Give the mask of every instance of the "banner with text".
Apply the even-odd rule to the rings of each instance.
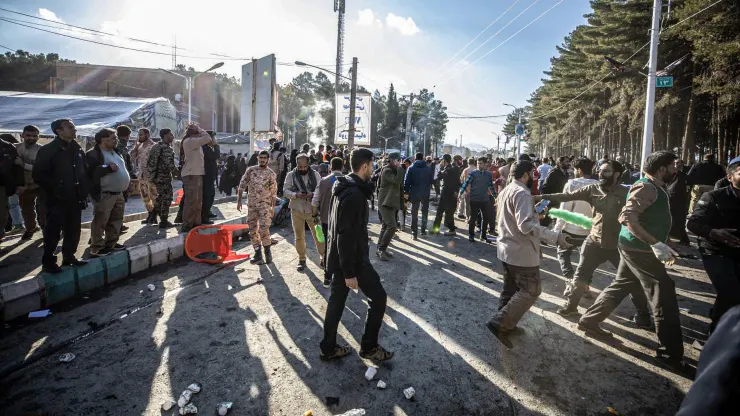
[[[371,95],[368,93],[356,93],[355,116],[355,127],[354,144],[362,146],[370,146],[371,140]],[[338,145],[348,144],[349,133],[350,97],[350,93],[336,93],[336,124],[334,143]]]

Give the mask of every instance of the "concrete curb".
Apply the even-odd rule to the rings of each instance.
[[[76,297],[95,289],[101,288],[151,268],[167,263],[184,256],[185,233],[171,237],[157,240],[118,251],[102,258],[90,259],[87,265],[79,267],[63,267],[60,274],[49,274],[42,272],[38,275],[26,280],[0,285],[0,319],[4,322]],[[217,222],[215,225],[246,224],[246,215]],[[248,230],[239,230],[234,232],[234,238],[247,234]]]

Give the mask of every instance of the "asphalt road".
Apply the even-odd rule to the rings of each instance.
[[[15,322],[5,328],[0,343],[1,368],[16,370],[2,379],[0,403],[1,414],[160,415],[161,402],[177,396],[193,381],[203,383],[203,390],[192,399],[202,414],[211,414],[220,401],[234,401],[234,415],[300,415],[310,408],[314,415],[338,414],[353,408],[365,408],[369,415],[607,415],[609,406],[621,414],[660,415],[674,414],[691,382],[687,377],[669,372],[651,361],[657,342],[655,334],[631,326],[627,319],[635,312],[627,300],[605,324],[617,337],[608,343],[586,337],[575,328],[575,322],[553,312],[562,302],[563,280],[552,248],[545,249],[542,296],[520,324],[524,333],[511,337],[515,347],[508,351],[483,327],[496,307],[502,286],[501,267],[492,244],[471,243],[462,237],[427,236],[415,242],[405,232],[390,245],[396,259],[386,263],[373,261],[388,293],[388,308],[379,341],[397,356],[380,366],[373,382],[363,378],[368,363],[357,356],[367,305],[362,294],[350,293],[338,336],[356,351],[337,363],[318,360],[328,290],[321,286],[322,277],[317,254],[311,250],[308,272],[296,273],[297,255],[292,245],[292,230],[273,229],[287,238],[274,247],[274,265],[254,267],[245,262],[219,268],[183,260],[154,269],[107,292],[89,294],[89,298],[56,309],[51,317],[37,322]],[[708,325],[707,315],[715,294],[698,260],[681,260],[670,270],[677,283],[687,357],[694,365],[699,353],[690,346],[695,339],[705,339]],[[613,279],[614,268],[605,265],[596,275],[592,290],[596,294]],[[417,391],[413,401],[407,400],[401,390],[411,386]],[[57,356],[70,351],[77,358],[62,364]],[[339,397],[339,405],[326,406],[327,397]],[[388,383],[385,391],[375,388],[378,378]],[[374,241],[380,228],[370,225]],[[247,243],[239,242],[236,248],[250,250]],[[152,293],[145,288],[150,282],[157,287]]]

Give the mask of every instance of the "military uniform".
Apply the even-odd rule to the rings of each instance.
[[[249,232],[252,243],[255,248],[263,247],[269,247],[271,243],[269,228],[273,215],[273,210],[277,193],[277,178],[275,172],[268,167],[262,168],[258,166],[253,166],[248,168],[242,178],[239,186],[241,190],[247,190],[247,222],[249,226]]]
[[[162,142],[160,142],[151,147],[147,161],[146,170],[149,177],[149,181],[155,185],[157,194],[154,204],[154,211],[159,215],[162,222],[166,222],[169,213],[169,209],[173,199],[173,192],[172,181],[177,172],[174,159],[174,151],[171,146]]]
[[[137,143],[137,145],[131,153],[131,157],[133,157],[137,166],[139,191],[143,202],[148,212],[153,211],[154,201],[157,197],[156,186],[150,181],[150,177],[147,169],[148,157],[152,149],[156,144],[150,139],[142,143]]]

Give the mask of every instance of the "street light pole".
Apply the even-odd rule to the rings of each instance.
[[[357,65],[358,61],[356,57],[353,57],[352,70],[352,76],[350,96],[350,105],[348,141],[348,147],[350,151],[354,148],[355,130],[355,117],[356,105],[357,83]]]
[[[517,160],[521,153],[521,136],[517,134],[516,155]],[[517,113],[518,111],[518,123],[521,124],[522,118],[522,110],[513,105],[504,103],[503,105],[513,107]]]
[[[654,0],[653,5],[653,9],[650,50],[649,69],[647,80],[646,106],[644,122],[643,134],[642,153],[640,166],[644,168],[647,157],[652,151],[652,141],[654,118],[657,59],[660,30],[660,21],[662,9],[662,0]]]
[[[194,85],[195,79],[199,76],[215,69],[217,69],[223,66],[225,62],[219,62],[211,67],[205,71],[198,73],[193,76],[187,76],[165,69],[161,68],[159,69],[163,71],[180,77],[185,80],[186,87],[188,91],[188,122],[191,123],[192,121],[192,90]]]

